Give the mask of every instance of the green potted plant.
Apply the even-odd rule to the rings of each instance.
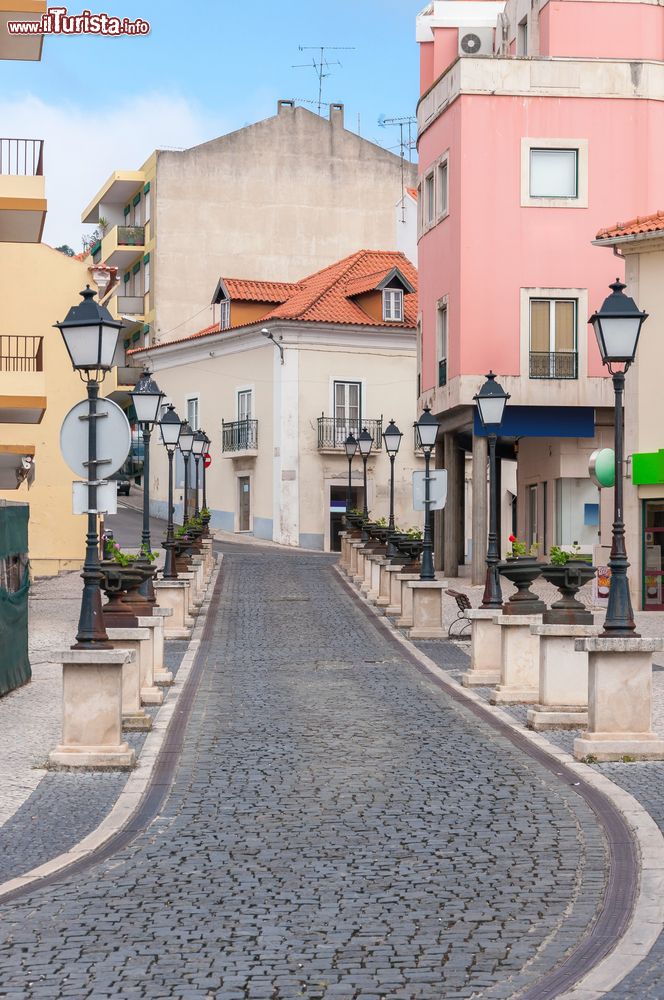
[[[550,563],[542,568],[542,577],[557,588],[561,596],[542,617],[545,624],[593,625],[593,615],[576,596],[579,590],[595,577],[597,570],[588,559],[581,557],[579,542],[574,542],[571,551],[567,551],[557,546],[552,546],[550,552]]]
[[[533,583],[541,574],[542,567],[537,561],[537,553],[538,547],[536,543],[529,546],[514,535],[509,535],[510,548],[504,561],[498,563],[498,571],[516,587],[516,592],[503,604],[503,614],[543,614],[546,610],[546,606],[530,588]]]

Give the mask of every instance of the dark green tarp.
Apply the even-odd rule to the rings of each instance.
[[[24,504],[14,504],[0,507],[0,560],[10,557],[28,553],[28,524],[29,506]]]
[[[28,682],[31,678],[31,670],[28,653],[28,601],[30,585],[29,568],[26,564],[20,588],[12,593],[0,586],[0,697]],[[0,506],[0,560],[28,554],[28,528],[29,506],[24,504]]]

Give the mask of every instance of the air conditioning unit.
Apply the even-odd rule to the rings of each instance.
[[[481,28],[465,28],[459,27],[459,41],[458,52],[459,56],[464,56],[493,55],[494,49],[494,29],[485,27]]]

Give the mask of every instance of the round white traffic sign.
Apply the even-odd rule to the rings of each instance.
[[[124,412],[115,402],[106,398],[98,398],[96,405],[97,413],[105,415],[96,420],[97,428],[97,457],[101,460],[97,467],[97,475],[100,480],[106,479],[121,468],[128,456],[131,445],[131,429]],[[86,418],[89,412],[89,402],[85,400],[78,403],[68,412],[61,427],[60,444],[62,455],[70,469],[78,476],[87,479],[88,473],[86,463],[88,458],[88,432],[89,422]]]

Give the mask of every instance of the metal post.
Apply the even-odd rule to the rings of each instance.
[[[186,525],[188,518],[187,508],[188,504],[188,491],[189,487],[188,476],[189,459],[190,457],[188,453],[184,453],[183,457],[184,461],[184,484],[183,507],[183,515],[182,524]]]
[[[203,461],[202,484],[203,498],[203,509],[206,510],[208,509],[207,505],[206,486],[206,469],[205,458]]]
[[[346,513],[349,514],[351,509],[352,499],[352,456],[348,458],[348,483],[347,490],[346,509]]]
[[[88,459],[87,463],[88,499],[88,515],[85,559],[81,576],[84,582],[79,622],[74,648],[111,648],[104,624],[100,583],[103,578],[100,567],[98,547],[99,542],[97,528],[97,489],[98,475],[97,436],[97,421],[102,414],[97,414],[97,403],[99,392],[99,382],[92,380],[87,382],[88,410]]]
[[[500,560],[497,525],[498,521],[498,502],[496,456],[497,435],[490,433],[488,437],[489,455],[489,482],[490,488],[488,544],[486,558],[486,571],[485,586],[481,608],[501,608],[503,603],[498,566]]]
[[[425,466],[425,498],[424,503],[425,507],[423,547],[420,576],[420,580],[435,580],[435,573],[433,559],[433,550],[431,533],[430,514],[430,451],[424,448]]]
[[[174,450],[167,449],[168,459],[168,510],[167,533],[164,548],[166,552],[163,574],[163,579],[178,579],[178,575],[175,567],[173,514],[174,510],[173,497],[173,458]]]
[[[607,610],[602,636],[614,637],[638,637],[631,601],[627,571],[629,567],[625,542],[625,529],[623,517],[623,452],[624,448],[623,407],[623,399],[626,369],[620,372],[612,372],[615,400],[615,476],[614,499],[614,520],[612,530],[612,547],[608,564],[611,570],[610,586]]]
[[[386,553],[387,557],[391,558],[399,554],[392,537],[395,531],[394,504],[394,467],[396,455],[390,453],[389,457],[390,461],[390,503],[388,527],[388,533]]]
[[[368,455],[362,455],[363,463],[363,488],[364,492],[363,515],[364,522],[368,521],[369,515],[367,501],[367,467]],[[364,523],[362,529],[361,540],[365,542],[369,540],[369,536]]]
[[[199,501],[199,476],[200,470],[199,465],[201,456],[197,454],[194,456],[196,473],[195,507],[194,516],[196,518],[200,516]]]
[[[143,443],[143,519],[141,541],[141,550],[146,556],[151,554],[151,542],[149,516],[150,490],[149,486],[150,468],[150,449],[151,429],[149,424],[141,424]],[[151,602],[156,600],[152,576],[150,576],[139,586],[139,593]],[[146,559],[147,564],[151,565],[151,561]]]

